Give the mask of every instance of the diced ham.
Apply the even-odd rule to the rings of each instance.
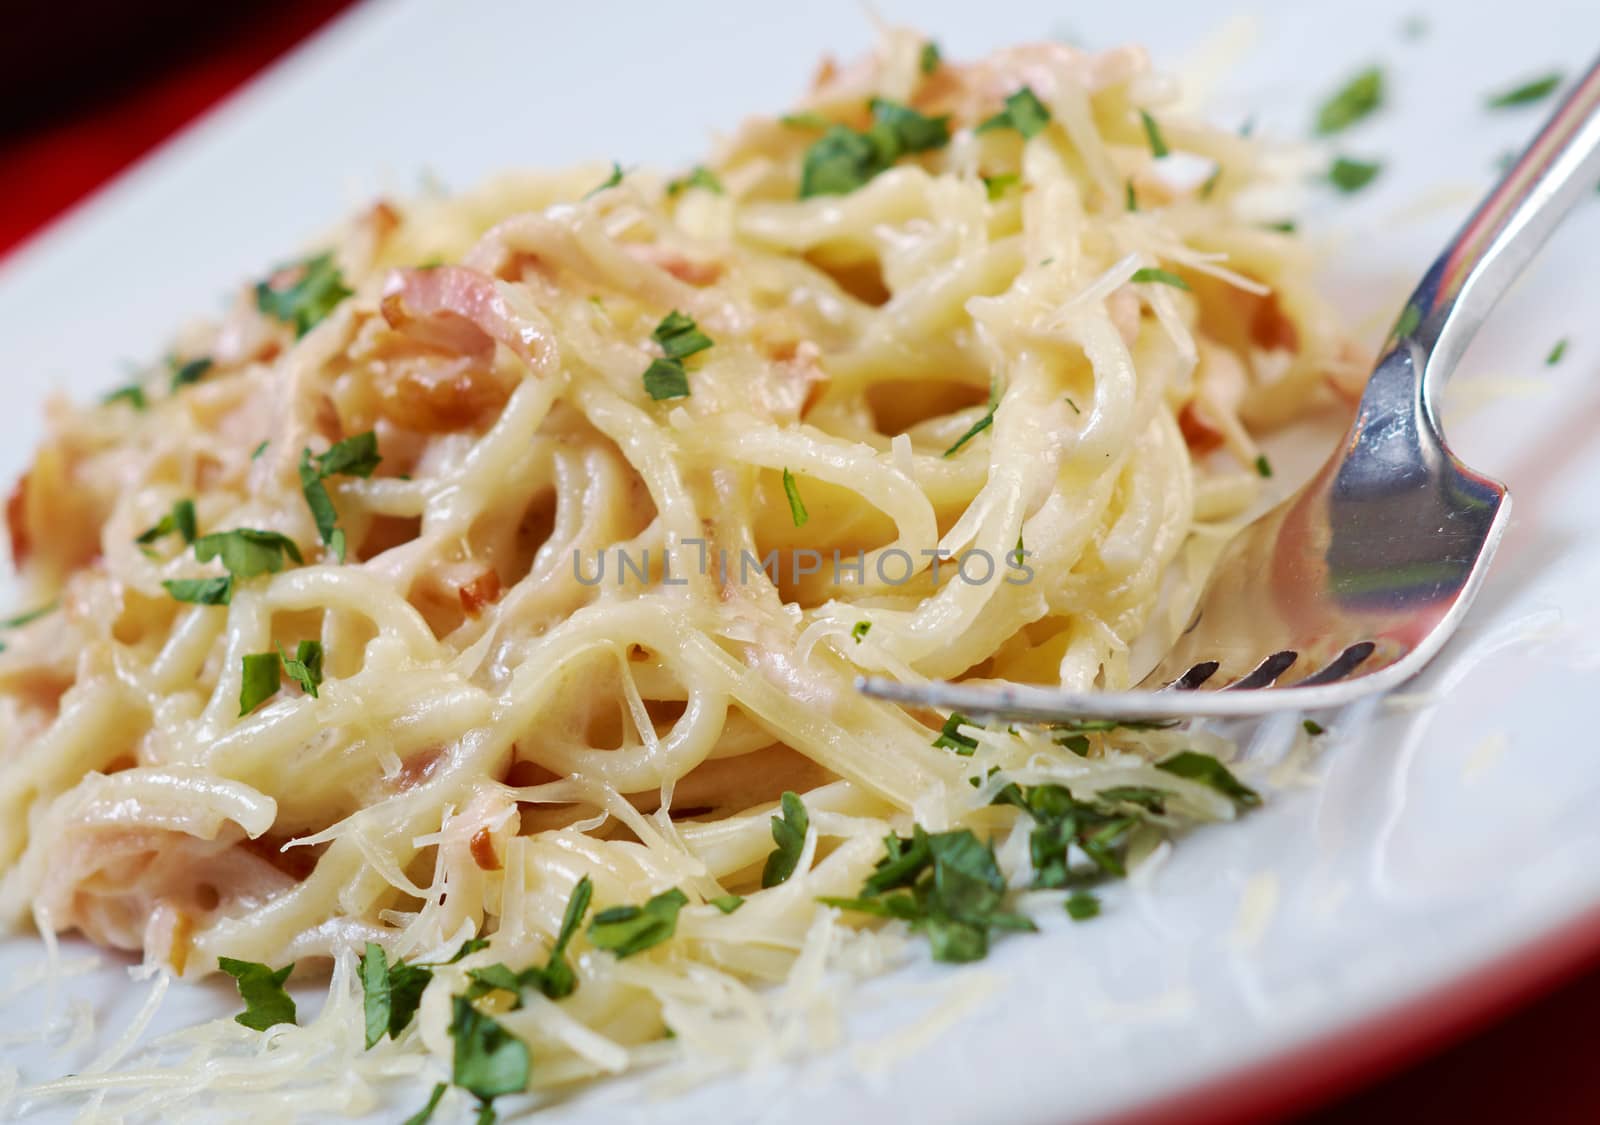
[[[435,346],[455,353],[486,355],[496,342],[504,344],[534,368],[543,368],[552,346],[544,329],[513,310],[492,276],[460,265],[429,268],[396,269],[386,281],[380,308],[385,319],[395,329],[403,329]]]

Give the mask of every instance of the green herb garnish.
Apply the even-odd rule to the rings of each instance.
[[[1005,909],[1006,886],[991,849],[968,829],[932,834],[915,825],[910,840],[892,834],[884,839],[886,854],[865,882],[859,898],[820,898],[821,903],[857,912],[903,920],[928,939],[934,960],[965,963],[983,958],[988,950],[991,931],[1035,931],[1032,920]]]
[[[365,1042],[369,1050],[386,1035],[395,1040],[410,1024],[420,1004],[423,992],[434,975],[429,967],[410,964],[401,959],[389,964],[382,946],[368,941],[360,963],[364,1002]]]
[[[1005,109],[979,124],[975,131],[979,133],[1006,128],[1014,129],[1026,139],[1031,139],[1043,130],[1050,122],[1051,116],[1048,110],[1028,86],[1024,86],[1005,99]]]
[[[586,200],[608,189],[618,186],[622,183],[625,174],[621,164],[613,161],[610,175],[601,183],[586,193],[582,198]]]
[[[246,528],[239,528],[198,537],[193,544],[195,557],[202,563],[220,557],[224,566],[234,578],[247,578],[266,573],[276,573],[283,568],[285,555],[298,565],[303,559],[294,541],[279,533]]]
[[[801,497],[794,477],[788,468],[784,468],[782,474],[782,483],[788,501],[794,526],[798,528],[804,526],[809,518],[807,510]]]
[[[240,995],[246,1004],[245,1011],[235,1016],[235,1022],[261,1032],[280,1023],[296,1024],[296,1005],[283,986],[295,967],[293,962],[275,971],[265,964],[219,956],[217,965],[222,972],[235,978]]]
[[[0,630],[5,630],[19,628],[43,617],[59,608],[59,601],[53,601],[35,609],[18,614],[0,621]]]
[[[990,388],[990,395],[986,413],[965,432],[958,440],[943,452],[942,457],[950,457],[976,436],[992,426],[1002,393],[999,378],[992,378]]]
[[[1064,904],[1065,911],[1073,921],[1083,921],[1097,916],[1100,912],[1100,901],[1094,894],[1080,890],[1074,892],[1067,897]]]
[[[281,687],[280,655],[276,652],[246,654],[243,658],[240,697],[240,717],[248,715],[262,703],[276,693]]]
[[[297,337],[303,336],[332,312],[337,305],[353,293],[344,283],[332,253],[327,252],[299,263],[300,278],[286,289],[276,289],[267,281],[256,283],[255,294],[257,308],[264,314],[284,323],[294,325]]]
[[[851,631],[852,639],[858,644],[867,636],[871,626],[871,622],[866,620],[856,622]]]
[[[1004,197],[1011,187],[1017,185],[1020,181],[1020,175],[1016,173],[1000,173],[992,176],[984,176],[980,177],[985,186],[987,198],[991,201],[996,201]]]
[[[530,1054],[526,1044],[493,1019],[477,1010],[471,1001],[459,995],[452,998],[452,1016],[450,1032],[453,1044],[452,1081],[480,1099],[486,1105],[499,1095],[519,1093],[527,1087],[531,1065]]]
[[[1547,366],[1554,366],[1560,363],[1566,351],[1568,344],[1567,339],[1563,338],[1556,343],[1547,356],[1545,361]]]
[[[512,993],[515,998],[513,1008],[522,1007],[521,993],[532,987],[551,999],[561,999],[571,994],[576,988],[576,975],[565,955],[566,950],[588,910],[592,899],[593,889],[591,880],[586,874],[577,882],[569,899],[557,937],[545,966],[530,966],[516,973],[502,963],[468,971],[473,983],[466,994],[468,999],[474,999],[491,991],[500,990]]]
[[[435,1084],[428,1100],[421,1110],[406,1119],[401,1125],[427,1125],[448,1087],[448,1083],[440,1082]]]
[[[770,817],[771,833],[777,848],[767,857],[763,871],[761,884],[764,889],[782,884],[793,874],[800,858],[809,824],[809,815],[801,799],[791,791],[785,791],[780,798],[781,816]]]
[[[381,462],[374,430],[336,442],[326,453],[314,457],[309,447],[303,449],[298,469],[303,495],[312,514],[321,541],[331,549],[340,564],[346,560],[347,545],[345,534],[338,524],[338,516],[324,483],[332,475],[369,478]]]
[[[701,331],[690,316],[674,310],[663,319],[652,332],[652,338],[662,349],[665,358],[653,360],[643,375],[643,385],[652,399],[657,401],[686,396],[690,393],[684,359],[713,346],[713,341]]]
[[[928,117],[905,105],[875,97],[869,102],[874,123],[862,132],[839,124],[830,125],[824,135],[810,146],[803,157],[799,195],[801,199],[828,194],[849,194],[892,166],[902,156],[940,148],[950,141],[948,117]]]
[[[1163,158],[1170,154],[1170,150],[1157,123],[1151,114],[1140,108],[1139,113],[1148,144],[1154,157]]]
[[[1382,170],[1381,163],[1368,162],[1340,156],[1334,162],[1328,171],[1328,180],[1341,192],[1350,194],[1360,190],[1372,182]]]
[[[126,401],[135,411],[144,411],[148,404],[145,393],[141,385],[134,383],[111,391],[102,398],[102,403],[108,405],[121,401]]]
[[[697,165],[685,176],[669,181],[666,187],[667,196],[675,198],[683,191],[690,188],[698,188],[717,194],[724,194],[724,188],[720,181],[709,169],[702,165]]]
[[[978,747],[978,742],[975,738],[960,733],[960,726],[965,725],[973,725],[969,718],[958,712],[952,712],[943,724],[940,735],[932,742],[933,747],[949,749],[962,756],[971,756]]]
[[[725,894],[709,900],[709,904],[713,906],[724,914],[730,914],[736,911],[745,901],[744,897],[733,894]]]
[[[1536,103],[1547,97],[1557,89],[1563,80],[1563,75],[1559,72],[1551,72],[1543,76],[1489,96],[1486,101],[1487,107],[1493,109],[1516,107]]]
[[[1360,71],[1320,106],[1315,121],[1316,134],[1327,136],[1343,131],[1376,111],[1382,106],[1385,95],[1385,85],[1383,73],[1380,68],[1373,66]]]
[[[919,70],[924,75],[930,75],[940,66],[942,59],[941,51],[936,41],[930,40],[924,43],[919,56]]]
[[[297,646],[295,655],[292,659],[280,649],[279,654],[284,673],[312,698],[318,698],[318,687],[322,681],[323,649],[320,642],[312,640],[301,640]]]
[[[183,499],[175,502],[169,513],[161,518],[156,524],[139,535],[135,541],[140,544],[148,544],[154,542],[167,535],[177,532],[182,538],[186,545],[194,543],[197,536],[197,527],[195,510],[193,500]]]
[[[226,605],[230,603],[233,579],[230,575],[198,579],[177,579],[164,581],[163,586],[176,601],[195,604],[212,605]]]
[[[1163,284],[1187,291],[1191,289],[1190,285],[1178,274],[1160,268],[1146,267],[1135,271],[1130,280],[1134,283],[1156,283]]]
[[[643,374],[643,384],[646,391],[653,400],[658,401],[689,396],[690,392],[687,380],[687,372],[680,361],[672,360],[654,359]]]
[[[1271,478],[1273,474],[1271,464],[1266,456],[1262,454],[1255,459],[1254,466],[1256,473],[1263,478]]]
[[[1313,719],[1305,719],[1301,725],[1307,734],[1313,737],[1319,736],[1325,733],[1325,728]]]
[[[1253,808],[1262,804],[1258,793],[1238,780],[1222,763],[1212,756],[1195,751],[1185,750],[1157,764],[1157,769],[1206,785],[1229,797],[1242,807]]]
[[[674,936],[678,912],[689,901],[682,892],[674,888],[653,897],[642,906],[625,905],[609,908],[596,914],[590,924],[587,935],[596,947],[612,951],[619,958],[626,958],[660,944]]]
[[[171,361],[171,388],[174,392],[184,386],[198,382],[214,365],[211,357],[199,357],[180,364],[175,360]]]

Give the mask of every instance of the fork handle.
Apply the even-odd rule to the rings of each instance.
[[[1420,403],[1437,433],[1436,398],[1473,337],[1499,298],[1529,263],[1559,223],[1580,199],[1592,194],[1600,177],[1600,62],[1596,61],[1424,276],[1396,325],[1389,349],[1421,353]]]

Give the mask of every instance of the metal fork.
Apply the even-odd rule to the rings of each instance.
[[[1600,181],[1600,67],[1597,61],[1425,275],[1399,317],[1358,406],[1350,431],[1325,465],[1299,491],[1241,530],[1225,548],[1185,635],[1133,691],[1079,693],[1036,685],[944,682],[905,684],[870,676],[857,682],[867,695],[980,715],[1047,721],[1089,716],[1137,718],[1250,715],[1336,706],[1397,685],[1422,669],[1454,631],[1478,590],[1508,519],[1511,501],[1506,487],[1460,463],[1443,439],[1437,408],[1440,390],[1489,311],[1570,209]]]

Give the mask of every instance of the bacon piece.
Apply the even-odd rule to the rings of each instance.
[[[459,596],[463,610],[468,616],[475,618],[480,615],[484,607],[497,601],[501,594],[501,583],[497,572],[489,567],[472,580],[458,587]]]
[[[12,560],[15,568],[21,570],[31,552],[32,545],[26,518],[27,489],[31,473],[24,473],[17,481],[6,501],[5,516],[9,537]]]
[[[1191,452],[1198,455],[1207,453],[1221,446],[1225,437],[1221,430],[1214,426],[1196,402],[1192,400],[1183,406],[1178,416],[1180,430]]]
[[[496,852],[494,841],[489,828],[485,826],[478,829],[471,838],[469,845],[470,854],[479,868],[486,871],[501,870],[502,864]]]
[[[392,327],[405,330],[435,346],[453,352],[487,356],[496,341],[503,343],[531,366],[541,367],[552,346],[542,329],[513,310],[491,276],[460,265],[394,270],[387,280],[380,305],[383,316]]]

